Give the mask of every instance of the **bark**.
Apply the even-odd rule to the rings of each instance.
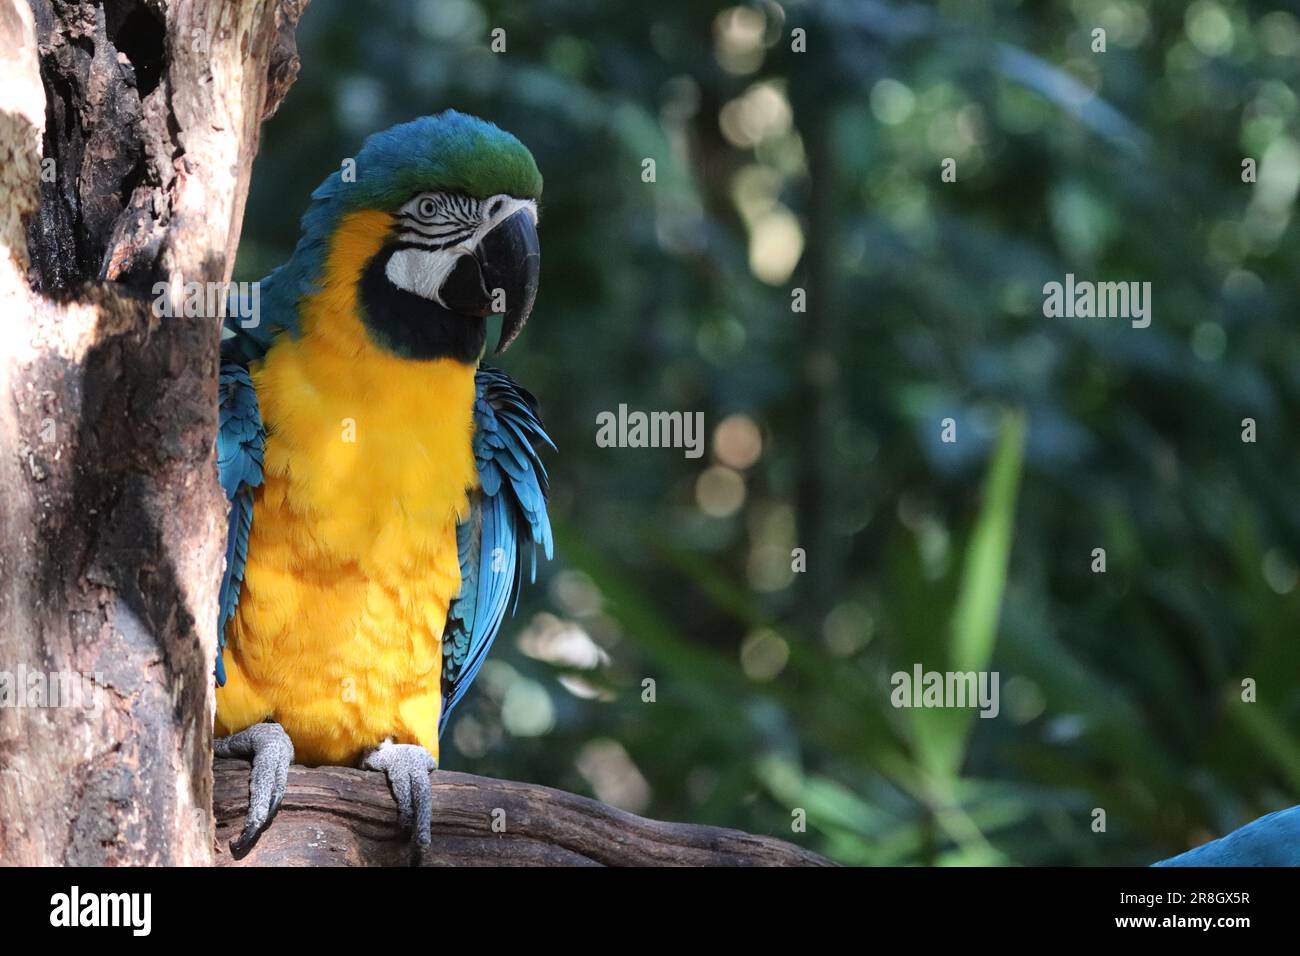
[[[216,315],[162,318],[151,294],[155,281],[216,283],[229,280],[261,121],[278,104],[297,70],[291,34],[306,0],[0,0],[0,506],[0,862],[24,864],[204,864],[212,859],[211,762],[216,596],[224,550],[224,506],[214,467],[219,319]]]
[[[432,774],[434,809],[433,845],[416,857],[398,832],[395,804],[382,774],[346,768],[291,768],[287,795],[276,817],[248,855],[236,861],[225,846],[240,830],[247,807],[248,763],[219,759],[215,771],[215,809],[219,839],[218,865],[361,866],[420,864],[426,866],[669,865],[829,866],[825,858],[784,841],[728,829],[648,820],[583,797],[549,788],[446,771]]]

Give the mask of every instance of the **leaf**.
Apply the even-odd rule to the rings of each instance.
[[[1019,484],[1023,464],[1025,424],[1023,413],[1011,411],[1004,416],[986,480],[983,503],[967,548],[949,633],[946,667],[957,672],[986,672],[992,656],[1006,583]],[[957,778],[964,756],[970,725],[977,711],[974,707],[949,707],[912,710],[919,758],[927,773],[940,783]],[[936,666],[922,661],[924,670],[936,670]]]

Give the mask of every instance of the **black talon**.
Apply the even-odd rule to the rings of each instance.
[[[399,826],[404,842],[409,842],[420,850],[431,845],[432,807],[432,792],[429,773],[437,768],[437,761],[426,748],[413,744],[394,744],[386,742],[366,756],[362,763],[364,769],[384,771],[397,805]]]
[[[279,724],[267,722],[253,725],[238,733],[214,740],[214,754],[218,757],[249,758],[252,762],[249,783],[249,806],[243,830],[239,836],[231,840],[229,846],[236,859],[244,856],[252,847],[260,834],[275,816],[283,800],[287,787],[287,773],[295,755],[291,740]]]

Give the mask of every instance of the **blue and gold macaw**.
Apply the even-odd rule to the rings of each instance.
[[[499,370],[481,365],[489,315],[502,314],[498,354],[518,336],[534,305],[540,264],[536,222],[542,179],[530,152],[516,138],[479,119],[448,110],[371,135],[357,155],[315,190],[294,255],[259,284],[260,308],[250,321],[234,308],[223,332],[218,457],[221,482],[230,502],[226,568],[220,594],[216,753],[253,759],[247,825],[231,847],[246,851],[283,799],[289,764],[356,764],[386,773],[405,828],[424,845],[431,839],[431,771],[437,767],[439,734],[474,680],[526,575],[535,576],[537,547],[551,557],[552,539],[546,509],[547,478],[536,449],[549,443],[532,396]]]
[[[1245,866],[1300,867],[1300,805],[1263,816],[1226,835],[1171,858],[1152,864],[1159,867],[1241,867]]]

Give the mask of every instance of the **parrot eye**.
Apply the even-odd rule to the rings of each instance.
[[[438,204],[432,197],[427,197],[420,200],[417,206],[417,214],[422,218],[429,219],[433,219],[436,215],[438,211]]]

